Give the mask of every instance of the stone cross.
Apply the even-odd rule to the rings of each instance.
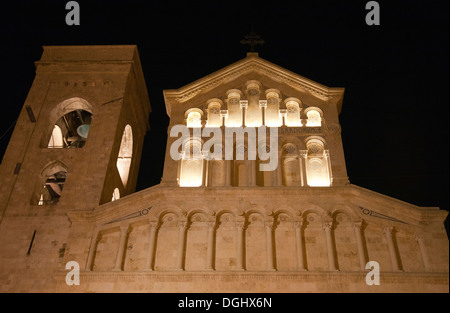
[[[247,44],[250,46],[251,52],[254,52],[255,50],[255,46],[259,44],[260,45],[264,44],[265,42],[264,40],[260,39],[261,37],[252,31],[247,35],[243,37],[246,38],[242,40],[239,42],[243,45]]]

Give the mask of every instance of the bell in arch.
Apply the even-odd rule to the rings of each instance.
[[[88,137],[89,130],[90,128],[91,118],[89,115],[87,118],[86,116],[84,123],[81,125],[77,127],[77,132],[79,136],[85,139]]]

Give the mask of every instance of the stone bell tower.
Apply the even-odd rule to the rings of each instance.
[[[36,76],[18,120],[0,168],[0,264],[8,270],[12,285],[16,272],[31,271],[29,281],[38,281],[34,275],[35,266],[52,268],[59,256],[64,254],[66,238],[70,224],[67,212],[75,210],[88,210],[134,192],[138,173],[144,135],[149,128],[148,117],[151,109],[136,45],[120,46],[45,46],[41,60],[36,62]],[[18,279],[26,285],[26,280]],[[6,274],[0,269],[1,276]]]

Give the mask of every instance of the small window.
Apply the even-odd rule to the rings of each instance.
[[[38,202],[38,205],[48,205],[55,204],[59,201],[65,183],[67,171],[60,171],[52,174],[47,177],[44,184],[43,188],[41,190]]]
[[[110,201],[114,201],[120,199],[120,192],[118,188],[115,188],[112,195],[112,200]]]
[[[133,136],[132,129],[130,125],[126,125],[122,135],[121,143],[117,160],[116,165],[121,179],[124,187],[126,187],[128,181],[131,164],[133,153]]]

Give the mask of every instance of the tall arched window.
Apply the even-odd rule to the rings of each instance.
[[[126,187],[128,181],[129,175],[133,153],[133,138],[132,129],[130,125],[126,125],[122,135],[122,138],[118,156],[116,165],[121,179],[124,187]]]
[[[37,191],[37,205],[50,205],[58,203],[61,196],[66,179],[67,172],[67,168],[59,162],[55,162],[45,168],[41,173],[41,177],[38,182]]]
[[[183,146],[182,157],[180,161],[179,182],[179,187],[200,187],[203,183],[203,158],[201,152],[201,147],[202,145],[200,139],[189,139]]]
[[[308,151],[307,154],[306,163],[307,181],[309,186],[330,186],[331,182],[328,163],[329,161],[325,154],[324,146],[323,142],[317,139],[311,139],[306,143]]]
[[[49,118],[51,125],[51,134],[45,143],[47,148],[81,148],[85,145],[89,132],[92,119],[92,107],[86,100],[79,98],[71,98],[58,104],[50,113]]]
[[[306,112],[307,118],[307,122],[306,126],[309,127],[320,127],[321,125],[321,115],[319,111],[314,109],[312,109],[307,111]]]

